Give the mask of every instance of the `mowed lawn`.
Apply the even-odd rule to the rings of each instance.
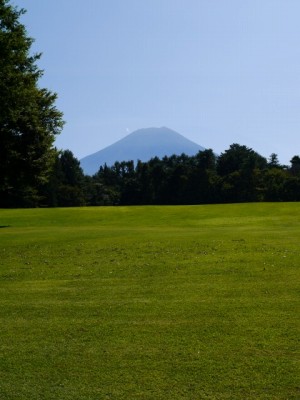
[[[43,399],[63,400],[142,399],[148,400],[205,399],[300,399],[299,341],[300,203],[252,204],[164,207],[115,207],[53,209],[0,210],[0,399],[32,400]]]

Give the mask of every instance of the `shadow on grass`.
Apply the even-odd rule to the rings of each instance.
[[[0,229],[3,228],[7,228],[11,226],[9,225],[0,225]]]

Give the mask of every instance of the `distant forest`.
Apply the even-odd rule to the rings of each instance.
[[[131,205],[171,205],[275,201],[300,201],[300,156],[294,156],[291,160],[289,166],[281,165],[276,154],[272,154],[268,160],[244,145],[232,144],[228,150],[217,157],[211,149],[199,152],[195,156],[177,155],[162,158],[154,157],[147,162],[121,161],[117,162],[112,166],[103,165],[99,167],[99,171],[93,176],[84,175],[79,162],[73,155],[71,151],[67,150],[58,153],[49,181],[42,189],[40,195],[39,205],[52,207],[69,206]],[[23,204],[23,206],[32,206],[32,204]]]

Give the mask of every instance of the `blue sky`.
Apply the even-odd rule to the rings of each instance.
[[[70,149],[79,159],[111,144],[139,128],[166,126],[207,148],[211,148],[218,153],[225,151],[233,143],[245,144],[268,158],[273,151],[278,154],[280,162],[288,164],[291,157],[300,153],[300,0],[15,0],[11,3],[28,11],[21,21],[26,25],[29,36],[35,38],[34,50],[44,53],[38,65],[46,71],[40,85],[58,93],[57,107],[63,112],[66,125],[56,142],[57,148]]]

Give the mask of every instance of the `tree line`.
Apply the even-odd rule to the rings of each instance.
[[[100,166],[99,171],[93,176],[84,175],[79,162],[69,150],[59,152],[48,183],[44,188],[44,205],[53,207],[58,206],[66,206],[133,205],[158,205],[201,204],[247,202],[276,201],[300,201],[300,156],[294,156],[289,166],[281,165],[276,154],[272,154],[268,160],[246,146],[233,143],[228,149],[218,156],[210,149],[198,152],[195,156],[179,155],[166,156],[162,158],[155,157],[146,162],[118,161],[111,166],[105,165]]]
[[[57,94],[39,86],[39,81],[44,72],[36,66],[41,54],[31,54],[31,47],[34,40],[28,36],[25,26],[20,22],[20,18],[25,11],[10,4],[10,0],[0,0],[0,207],[16,207],[106,205],[173,204],[195,204],[264,201],[300,201],[300,156],[294,156],[289,166],[279,165],[277,154],[271,154],[269,161],[251,149],[239,144],[232,144],[228,150],[217,157],[211,148],[190,157],[184,154],[161,158],[154,157],[147,162],[118,161],[112,166],[102,165],[94,176],[85,176],[79,162],[69,150],[59,151],[54,147],[55,139],[64,126],[63,115],[55,106]]]

